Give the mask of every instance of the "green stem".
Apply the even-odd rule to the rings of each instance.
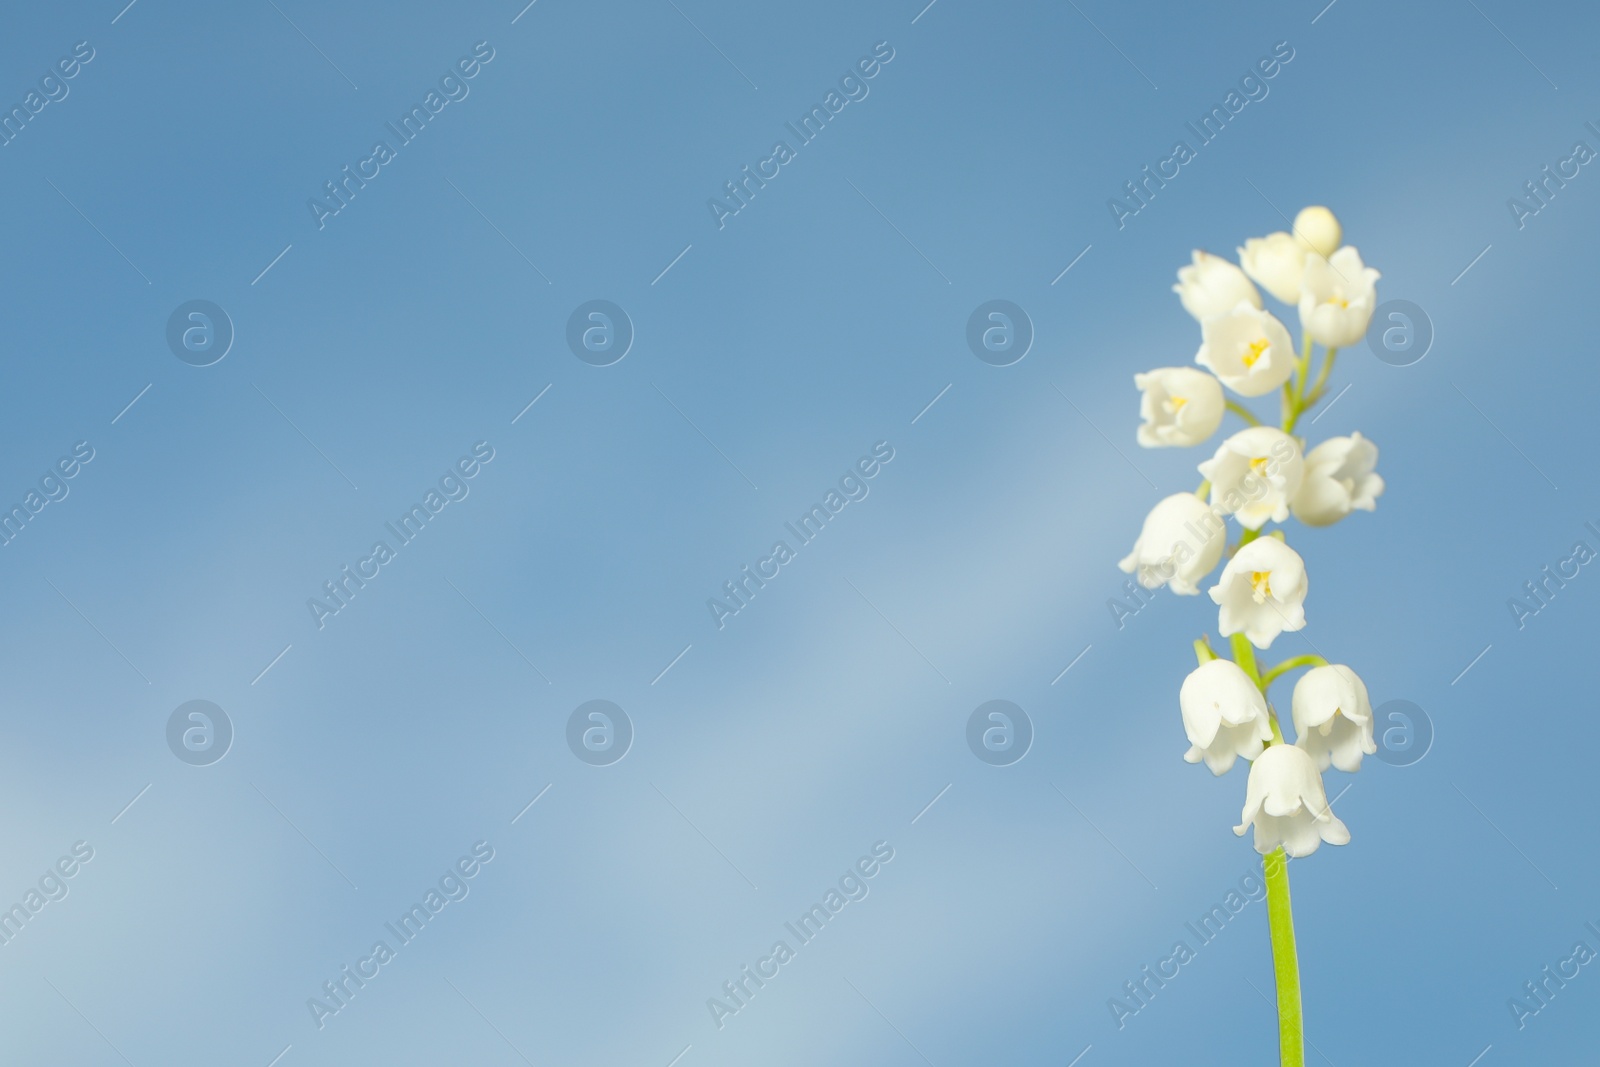
[[[1204,501],[1211,488],[1211,482],[1208,480],[1203,480],[1195,491],[1195,495]]]
[[[1285,852],[1280,848],[1264,857],[1263,865],[1267,896],[1268,915],[1277,994],[1281,1067],[1304,1067],[1304,1029],[1296,944]]]
[[[1324,360],[1310,394],[1304,402],[1303,409],[1308,409],[1316,405],[1320,400],[1323,394],[1326,382],[1331,372],[1338,351],[1335,347],[1326,350]]]
[[[1249,426],[1260,426],[1261,422],[1252,412],[1241,404],[1231,399],[1226,399],[1226,408],[1244,420]]]
[[[1306,392],[1306,386],[1310,373],[1310,366],[1313,342],[1309,334],[1304,339],[1301,355],[1298,362],[1298,373],[1296,377],[1296,409],[1302,408]]]
[[[1281,662],[1268,670],[1261,678],[1261,685],[1263,693],[1272,682],[1285,673],[1303,666],[1326,666],[1327,662],[1321,655],[1308,654],[1295,657]]]
[[[1231,636],[1231,644],[1234,660],[1241,669],[1259,686],[1260,678],[1253,647],[1246,636],[1240,632]]]
[[[1293,386],[1285,382],[1282,428],[1285,433],[1291,433],[1300,416],[1307,409],[1306,390],[1310,373],[1310,365],[1312,346],[1312,339],[1307,335],[1304,342],[1303,351],[1297,363]]]
[[[1208,637],[1203,637],[1192,642],[1197,657],[1198,665],[1202,666],[1206,663],[1219,658],[1214,650],[1210,647]]]
[[[1261,536],[1261,532],[1259,528],[1255,529],[1250,529],[1246,528],[1242,533],[1236,549],[1241,548]]]

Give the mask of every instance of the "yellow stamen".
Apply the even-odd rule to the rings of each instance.
[[[1173,396],[1168,398],[1168,404],[1171,410],[1175,413],[1180,410],[1184,405],[1188,403],[1188,399],[1181,397]]]
[[[1270,572],[1255,571],[1251,573],[1251,584],[1255,603],[1262,603],[1271,597],[1270,582]]]
[[[1260,339],[1250,344],[1247,349],[1241,356],[1241,360],[1247,368],[1252,367],[1266,349],[1271,345],[1267,339]]]
[[[1268,459],[1264,457],[1250,459],[1249,465],[1252,472],[1263,477],[1267,476]]]

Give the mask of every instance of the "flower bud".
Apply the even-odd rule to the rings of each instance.
[[[1326,207],[1318,205],[1304,208],[1296,216],[1293,226],[1295,237],[1303,247],[1325,258],[1330,256],[1340,247],[1342,240],[1342,228],[1336,216]]]

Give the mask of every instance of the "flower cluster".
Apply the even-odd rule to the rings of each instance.
[[[1351,835],[1331,810],[1321,775],[1330,766],[1352,773],[1376,750],[1369,693],[1356,672],[1315,655],[1296,656],[1263,671],[1256,663],[1255,650],[1267,650],[1282,633],[1304,628],[1308,577],[1304,561],[1274,525],[1293,517],[1308,526],[1330,526],[1358,510],[1372,511],[1385,486],[1376,469],[1378,448],[1358,433],[1326,439],[1310,449],[1293,433],[1300,417],[1322,400],[1338,349],[1362,339],[1374,312],[1378,271],[1365,266],[1356,248],[1342,245],[1342,227],[1330,210],[1312,206],[1299,213],[1290,232],[1251,239],[1238,249],[1239,263],[1196,250],[1173,288],[1201,331],[1194,367],[1160,367],[1134,376],[1142,400],[1138,444],[1150,448],[1199,446],[1218,431],[1229,412],[1246,422],[1197,467],[1204,480],[1195,492],[1172,495],[1155,504],[1122,568],[1150,590],[1165,585],[1179,595],[1196,595],[1225,554],[1229,557],[1207,593],[1219,610],[1219,633],[1231,641],[1232,659],[1217,655],[1205,638],[1194,643],[1199,666],[1182,683],[1178,701],[1190,747],[1183,758],[1223,776],[1241,758],[1251,763],[1238,836],[1254,826],[1254,847],[1265,856],[1281,848],[1292,858],[1312,853],[1323,843],[1345,844]],[[1291,702],[1296,741],[1287,744],[1268,694],[1272,681],[1303,666],[1310,668],[1294,685]],[[1297,354],[1288,328],[1264,306],[1257,284],[1280,302],[1296,307],[1304,346]],[[1246,399],[1281,394],[1281,426],[1268,426],[1226,390]],[[1314,344],[1325,348],[1320,369],[1312,376]],[[1229,545],[1229,516],[1242,529],[1236,543]]]

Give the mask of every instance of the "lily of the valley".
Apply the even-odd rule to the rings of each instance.
[[[1263,536],[1243,546],[1223,569],[1217,584],[1207,591],[1219,608],[1219,631],[1224,638],[1241,632],[1257,649],[1266,649],[1284,631],[1298,631],[1306,625],[1303,603],[1307,593],[1308,582],[1303,560],[1294,550],[1275,538]]]
[[[1320,772],[1331,764],[1339,770],[1352,773],[1359,770],[1363,755],[1376,754],[1377,747],[1373,739],[1373,714],[1367,689],[1363,681],[1347,666],[1336,664],[1311,668],[1295,685],[1292,700],[1292,711],[1297,737],[1296,744],[1309,754]]]
[[[1299,858],[1315,852],[1322,842],[1341,846],[1349,842],[1350,834],[1344,823],[1332,813],[1319,772],[1311,756],[1295,745],[1275,744],[1263,751],[1252,764],[1240,824],[1233,829],[1241,837],[1253,824],[1255,850],[1266,856],[1281,846],[1290,857]]]
[[[1141,416],[1144,421],[1137,431],[1137,442],[1144,447],[1191,446],[1201,443],[1219,428],[1225,413],[1225,401],[1221,384],[1210,374],[1187,367],[1156,368],[1134,376],[1135,386],[1142,391]]]
[[[1204,762],[1214,775],[1223,775],[1232,768],[1237,758],[1255,759],[1272,738],[1267,703],[1259,688],[1236,663],[1223,659],[1214,659],[1200,666],[1186,677],[1180,689],[1180,707],[1185,731],[1191,745],[1183,758],[1190,763]]]
[[[1294,305],[1300,298],[1303,272],[1307,258],[1306,249],[1293,235],[1283,232],[1275,232],[1265,237],[1248,239],[1243,247],[1238,248],[1240,263],[1245,273],[1283,303]]]
[[[1229,312],[1242,300],[1258,308],[1262,306],[1260,295],[1244,272],[1230,261],[1202,250],[1194,250],[1192,264],[1178,269],[1178,283],[1173,288],[1187,312],[1198,321]]]
[[[1290,503],[1301,488],[1304,475],[1303,458],[1295,439],[1277,428],[1263,426],[1245,429],[1227,438],[1212,458],[1198,465],[1201,475],[1211,482],[1211,504],[1223,514],[1233,514],[1243,526],[1256,531],[1267,521],[1284,522],[1290,514]]]
[[[1289,655],[1267,669],[1263,654],[1281,634],[1306,629],[1307,565],[1276,526],[1293,515],[1309,526],[1330,526],[1357,510],[1373,510],[1386,485],[1377,473],[1378,449],[1358,433],[1324,440],[1313,449],[1293,432],[1327,396],[1338,347],[1350,347],[1372,329],[1378,276],[1345,241],[1341,222],[1327,207],[1309,206],[1283,231],[1245,241],[1236,265],[1200,250],[1179,271],[1175,289],[1186,312],[1199,322],[1202,340],[1192,368],[1160,367],[1134,377],[1142,399],[1138,442],[1146,448],[1203,444],[1230,411],[1249,428],[1209,443],[1199,489],[1166,497],[1147,516],[1131,553],[1119,565],[1148,589],[1170,584],[1174,592],[1191,594],[1206,586],[1226,648],[1204,635],[1192,644],[1200,664],[1183,679],[1178,696],[1187,746],[1182,758],[1221,777],[1243,759],[1248,764],[1246,795],[1236,836],[1253,830],[1253,846],[1261,855],[1278,1011],[1279,1060],[1287,1067],[1304,1067],[1305,1036],[1299,966],[1285,857],[1307,857],[1325,844],[1346,845],[1352,835],[1332,810],[1322,774],[1331,767],[1351,773],[1377,751],[1375,717],[1366,685],[1350,668],[1316,655]],[[1262,308],[1266,292],[1299,313],[1301,348],[1281,320]],[[1271,399],[1279,392],[1277,427],[1235,397]],[[1275,707],[1268,694],[1311,665]],[[1118,1026],[1134,1011],[1114,999],[1111,1010]],[[1245,528],[1232,545],[1226,533],[1230,514]],[[1325,347],[1320,368],[1313,361],[1317,343]]]
[[[1309,526],[1328,526],[1348,516],[1352,510],[1375,511],[1376,499],[1385,491],[1384,479],[1375,472],[1378,456],[1378,448],[1358,432],[1349,436],[1331,438],[1314,447],[1304,458],[1304,475],[1300,486],[1290,503],[1295,518]]]
[[[1296,355],[1288,331],[1278,319],[1260,308],[1241,300],[1230,311],[1204,320],[1202,324],[1202,343],[1195,361],[1210,370],[1229,388],[1245,397],[1258,397],[1277,390],[1289,379],[1295,367]]]
[[[1376,281],[1381,275],[1376,269],[1364,266],[1358,251],[1354,247],[1344,246],[1326,258],[1313,254],[1307,257],[1298,301],[1302,330],[1315,342],[1329,348],[1347,347],[1357,342],[1365,335],[1376,305]]]
[[[1226,542],[1226,524],[1206,503],[1192,493],[1180,493],[1167,497],[1158,503],[1147,516],[1131,553],[1118,564],[1125,573],[1137,573],[1137,579],[1144,588],[1155,589],[1166,583],[1174,593],[1193,596],[1199,593],[1198,583],[1214,568],[1220,558]]]

